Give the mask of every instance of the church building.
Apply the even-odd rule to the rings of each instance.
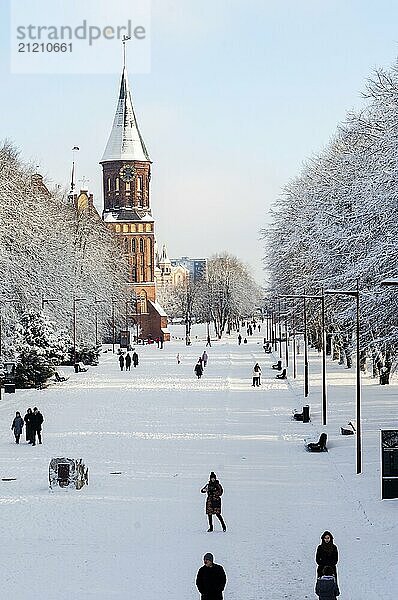
[[[136,119],[128,79],[126,66],[124,64],[120,85],[116,111],[110,135],[101,161],[103,177],[103,193],[104,205],[102,217],[107,227],[111,229],[119,240],[129,264],[129,279],[127,284],[131,294],[129,321],[132,326],[137,326],[142,339],[162,337],[165,342],[171,338],[167,327],[167,316],[156,300],[155,272],[155,224],[151,209],[150,185],[152,164]]]

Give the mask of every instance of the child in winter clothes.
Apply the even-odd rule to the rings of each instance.
[[[325,566],[323,570],[323,574],[321,578],[317,579],[315,590],[315,593],[319,596],[319,600],[336,600],[337,596],[339,596],[340,592],[333,573],[333,567],[329,566]]]

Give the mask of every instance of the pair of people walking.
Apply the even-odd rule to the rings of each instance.
[[[338,551],[337,547],[334,543],[333,536],[329,531],[325,531],[321,537],[321,543],[317,548],[316,554],[317,572],[317,579],[315,589],[315,593],[319,596],[319,600],[335,600],[340,593],[337,581],[337,573]]]
[[[34,409],[28,408],[23,420],[19,411],[17,411],[12,423],[11,429],[14,433],[16,444],[19,444],[20,438],[25,423],[25,434],[27,443],[34,445],[36,445],[36,435],[39,444],[42,444],[42,439],[41,434],[42,428],[42,424],[44,420],[43,416],[36,406]]]

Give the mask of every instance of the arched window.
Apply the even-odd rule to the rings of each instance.
[[[119,177],[116,177],[115,182],[115,189],[118,193],[119,189]]]
[[[107,181],[107,189],[109,193],[111,190],[111,178],[108,178]]]
[[[143,253],[144,251],[144,240],[141,238],[140,237],[139,244],[139,249],[140,253]]]
[[[131,273],[132,281],[132,282],[136,282],[137,280],[137,270],[135,266],[133,266],[132,269]]]
[[[135,253],[136,251],[136,239],[134,238],[132,238],[131,243],[131,249],[132,253]]]
[[[129,249],[128,237],[127,239],[125,236],[124,241],[124,252],[127,253],[128,253]]]
[[[125,189],[126,191],[130,191],[131,187],[131,183],[128,181],[126,182],[125,183]]]
[[[140,301],[140,314],[146,313],[148,312],[147,305],[147,295],[145,291],[141,291],[139,299]]]

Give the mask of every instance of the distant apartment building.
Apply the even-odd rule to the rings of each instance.
[[[190,277],[192,281],[196,282],[202,279],[205,279],[207,275],[207,258],[200,258],[192,259],[188,257],[181,257],[181,258],[170,259],[171,265],[175,267],[179,265],[186,268],[189,272]]]

